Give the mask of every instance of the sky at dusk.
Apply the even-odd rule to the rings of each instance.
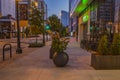
[[[60,18],[60,14],[61,10],[63,10],[68,11],[69,9],[69,0],[45,0],[46,3],[48,8],[48,16],[52,16],[50,15],[55,14]]]

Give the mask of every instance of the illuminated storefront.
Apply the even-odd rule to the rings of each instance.
[[[81,40],[87,40],[90,33],[90,10],[87,10],[85,13],[78,18],[78,41],[81,42]]]
[[[74,3],[77,4],[72,7],[75,7],[70,9],[72,9],[70,13],[70,17],[73,18],[77,17],[77,21],[75,22],[79,22],[76,24],[78,25],[76,31],[78,33],[77,36],[78,41],[80,44],[82,40],[94,40],[92,41],[96,40],[96,41],[101,37],[98,35],[104,34],[106,31],[110,33],[111,36],[111,32],[114,30],[110,27],[110,31],[109,28],[109,26],[112,26],[108,24],[111,23],[109,22],[114,23],[114,0],[75,0],[76,2],[78,1],[79,3]]]

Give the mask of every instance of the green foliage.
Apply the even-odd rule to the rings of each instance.
[[[37,36],[37,35],[41,33],[41,32],[37,26],[31,26],[30,29],[30,33]]]
[[[102,55],[107,55],[108,53],[108,44],[107,35],[103,35],[100,40],[98,46],[98,53]]]
[[[38,27],[36,26],[31,26],[30,28],[30,32],[31,34],[36,36],[36,44],[38,42],[37,38],[38,34],[40,34],[41,33]]]
[[[67,27],[63,27],[60,32],[60,35],[61,37],[65,37],[69,35],[68,28]]]
[[[59,40],[61,39],[54,38],[52,42],[52,47],[55,51],[59,52],[63,52],[66,48],[68,44],[69,41]]]
[[[30,27],[27,27],[24,31],[24,32],[26,35],[27,38],[30,32]]]
[[[111,54],[114,55],[120,55],[120,34],[119,33],[115,33],[117,34],[114,34],[113,43],[112,41],[111,50]]]
[[[69,38],[60,38],[60,36],[58,32],[56,32],[56,33],[52,35],[52,46],[51,46],[55,51],[59,52],[63,52],[66,48],[68,44],[69,40]]]
[[[51,26],[51,30],[54,31],[60,31],[61,27],[62,29],[62,24],[60,23],[60,19],[55,15],[53,15],[49,17],[49,23],[47,23]]]
[[[42,32],[43,34],[44,29],[43,31],[44,27],[44,13],[42,9],[41,11],[33,4],[31,8],[32,11],[29,17],[29,21],[31,26],[33,26],[38,27],[38,28],[41,34]],[[36,33],[36,32],[35,31],[35,33]]]

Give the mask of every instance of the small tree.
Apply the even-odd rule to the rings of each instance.
[[[40,34],[39,28],[36,26],[31,26],[30,29],[30,33],[35,35],[36,37],[36,45],[38,41],[37,38],[38,34]]]
[[[38,9],[33,2],[31,9],[32,9],[32,11],[29,17],[30,19],[29,20],[31,27],[31,33],[35,35],[36,35],[36,43],[37,41],[37,35],[40,34],[44,33],[44,12],[43,11]]]
[[[111,50],[111,54],[115,55],[119,55],[118,54],[120,55],[120,35],[119,33],[115,33],[117,34],[114,34],[113,43],[112,41]]]
[[[102,55],[107,55],[108,53],[108,44],[107,35],[103,35],[100,40],[98,46],[98,53]]]
[[[60,23],[60,19],[55,15],[53,15],[49,17],[49,24],[51,27],[52,32],[53,31],[57,31],[60,32],[61,27],[62,29],[62,24]]]
[[[65,27],[63,27],[60,32],[60,36],[62,37],[66,37],[68,34],[67,28]]]

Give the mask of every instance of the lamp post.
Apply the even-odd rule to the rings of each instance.
[[[43,36],[43,43],[45,46],[45,29],[44,27]]]
[[[16,53],[19,53],[17,54],[22,53],[22,50],[20,46],[20,31],[19,20],[19,16],[18,3],[19,0],[16,0],[16,12],[17,24],[17,46]]]
[[[43,20],[43,43],[45,46],[45,33],[44,20],[44,3],[45,2],[41,1],[41,6],[42,10],[41,8],[42,14],[43,18],[42,16]]]

